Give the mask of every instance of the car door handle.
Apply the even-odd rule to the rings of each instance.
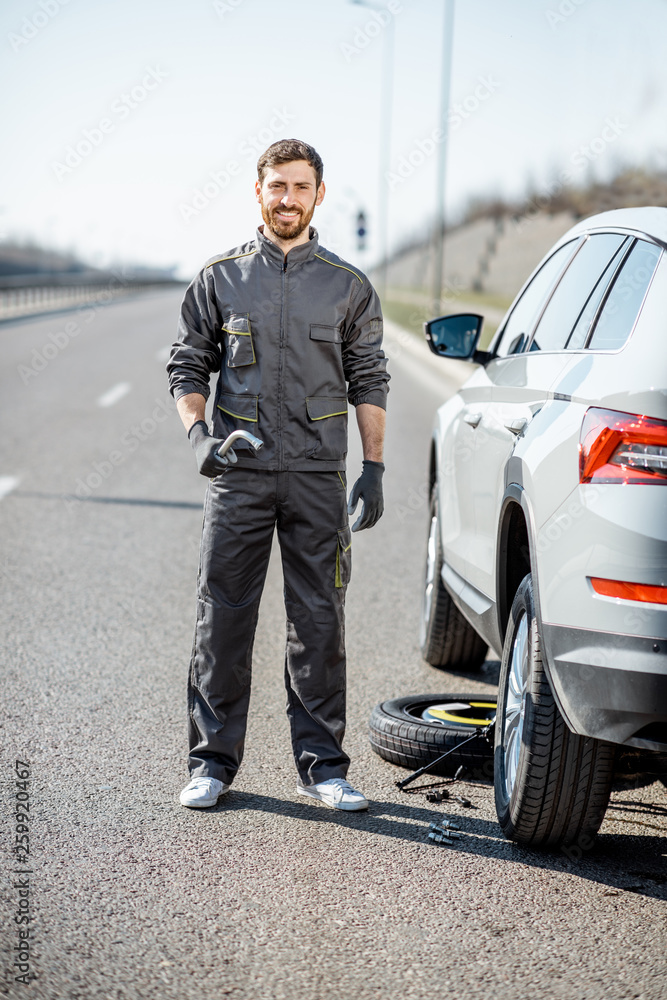
[[[505,423],[505,427],[511,432],[516,435],[519,435],[525,428],[528,422],[527,418],[523,417],[514,419]]]
[[[468,424],[473,428],[476,428],[480,422],[482,418],[482,413],[474,413],[466,412],[463,416],[464,421]]]

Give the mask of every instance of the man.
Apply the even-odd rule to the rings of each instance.
[[[284,574],[287,633],[285,672],[287,708],[298,775],[297,791],[341,810],[365,810],[369,802],[345,780],[350,759],[342,749],[345,719],[344,597],[350,574],[351,539],[347,516],[363,500],[362,513],[351,530],[372,527],[382,514],[383,437],[388,376],[383,351],[380,301],[365,275],[319,245],[311,220],[325,193],[321,158],[311,146],[298,140],[280,140],[260,156],[255,189],[263,220],[254,240],[211,259],[186,290],[177,339],[167,366],[171,391],[195,452],[199,472],[210,479],[205,505],[198,592],[198,609],[188,687],[190,782],[180,795],[182,806],[209,808],[229,789],[242,760],[249,700],[252,648],[274,529],[278,532]],[[347,401],[354,405],[364,453],[363,470],[346,505]],[[217,454],[223,440],[235,429],[246,429],[264,442],[257,454],[244,441],[224,459]],[[219,371],[210,432],[204,417],[211,373]]]

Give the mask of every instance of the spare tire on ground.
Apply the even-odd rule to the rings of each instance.
[[[455,748],[430,774],[451,777],[462,764],[476,778],[493,779],[493,746],[481,735],[460,746],[462,742],[472,736],[476,727],[485,727],[496,715],[496,697],[477,694],[422,694],[385,701],[375,707],[370,717],[369,734],[372,749],[384,759],[396,765],[415,770],[435,760],[448,750]]]

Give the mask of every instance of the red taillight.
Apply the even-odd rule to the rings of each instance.
[[[593,407],[587,410],[582,424],[579,447],[580,459],[580,482],[636,484],[660,483],[667,484],[667,422],[649,417]]]
[[[604,596],[622,599],[663,604],[667,604],[667,586],[650,585],[611,580],[591,577],[590,581],[595,592]]]

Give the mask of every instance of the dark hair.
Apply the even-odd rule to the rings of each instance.
[[[257,168],[259,182],[262,184],[267,170],[280,164],[300,160],[304,160],[314,169],[316,177],[316,190],[320,187],[323,175],[323,163],[321,158],[314,148],[301,140],[293,139],[282,139],[272,144],[258,159]]]

